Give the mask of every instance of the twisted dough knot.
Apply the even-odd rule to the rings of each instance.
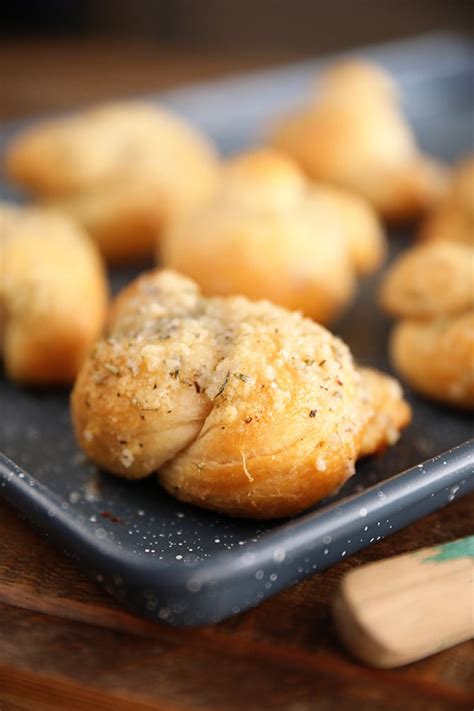
[[[474,156],[470,156],[459,163],[455,170],[446,196],[439,202],[422,227],[421,236],[425,239],[440,239],[464,242],[474,246]]]
[[[141,276],[117,298],[106,338],[99,342],[79,375],[72,397],[72,414],[79,443],[98,464],[120,476],[139,478],[158,470],[161,483],[170,493],[185,501],[233,515],[269,518],[294,514],[336,490],[353,472],[356,458],[394,441],[410,414],[398,387],[383,375],[357,372],[347,347],[324,328],[307,319],[266,302],[251,302],[242,297],[204,298],[195,283],[172,272],[158,270]]]
[[[339,189],[312,185],[291,159],[271,149],[260,149],[238,155],[224,165],[219,186],[214,197],[188,216],[173,223],[162,240],[160,252],[163,263],[195,279],[207,295],[242,294],[253,299],[264,298],[291,309],[298,309],[323,324],[335,317],[349,302],[355,289],[357,275],[373,271],[382,262],[385,251],[385,241],[381,227],[372,209],[363,199]]]
[[[400,319],[393,331],[390,343],[391,356],[395,366],[403,377],[418,391],[436,400],[460,407],[474,408],[474,246],[461,242],[438,239],[417,245],[401,255],[391,268],[382,287],[381,294],[382,305],[389,313]]]
[[[215,153],[209,142],[184,120],[162,108],[141,102],[123,102],[94,107],[69,117],[53,120],[27,130],[13,139],[7,149],[6,166],[10,179],[31,191],[42,200],[67,212],[77,219],[97,242],[109,261],[129,261],[151,255],[155,242],[167,222],[176,215],[195,206],[214,192],[218,171]]]
[[[42,208],[26,208],[0,203],[0,342],[6,373],[13,380],[35,384],[66,384],[72,382],[89,349],[101,332],[105,316],[107,296],[106,279],[101,259],[94,245],[79,225],[63,214]]]
[[[411,219],[426,211],[444,192],[446,180],[445,169],[419,151],[413,134],[401,113],[396,90],[389,76],[381,69],[366,62],[352,61],[334,65],[322,74],[319,91],[308,105],[279,120],[271,131],[271,143],[294,158],[313,179],[349,189],[367,198],[382,215],[391,220],[404,220]]]

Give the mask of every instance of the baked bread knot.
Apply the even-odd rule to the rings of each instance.
[[[393,445],[398,441],[401,430],[407,426],[411,419],[411,408],[404,399],[401,387],[396,379],[371,368],[359,368],[362,387],[362,400],[366,415],[365,424],[363,428],[359,452],[359,457],[364,457],[383,450]]]
[[[2,274],[0,281],[0,348],[7,376],[16,381],[33,384],[66,384],[72,382],[90,347],[99,336],[105,316],[107,297],[106,279],[101,259],[95,246],[79,226],[66,215],[40,208],[25,208],[0,202],[0,261]]]
[[[184,501],[235,516],[270,518],[295,514],[337,490],[354,471],[354,465],[374,413],[374,399],[365,391],[347,346],[322,327],[299,315],[264,301],[252,302],[242,297],[204,298],[194,282],[173,272],[156,270],[140,277],[121,293],[114,305],[106,338],[100,340],[81,370],[72,395],[72,415],[78,441],[90,458],[106,469],[122,477],[141,478],[159,470],[159,481],[169,493]],[[381,428],[373,436],[374,450],[393,437]]]
[[[85,110],[73,116],[49,121],[25,131],[11,141],[6,154],[6,171],[11,180],[31,191],[36,197],[69,213],[80,222],[97,242],[107,259],[114,262],[140,259],[151,255],[157,235],[174,214],[194,207],[214,190],[218,170],[214,150],[202,136],[182,119],[164,109],[147,103],[131,102],[105,105]]]
[[[433,239],[452,240],[466,243],[474,246],[474,154],[460,162],[454,171],[447,195],[435,207],[422,228],[420,236],[424,239]]]
[[[390,77],[380,68],[367,62],[354,60],[334,65],[322,74],[318,92],[309,105],[277,121],[271,132],[270,141],[279,149],[294,157],[311,178],[352,190],[368,199],[383,217],[396,221],[412,219],[429,209],[445,190],[446,176],[444,168],[419,152],[412,132],[401,112],[396,89]]]
[[[397,318],[413,318],[417,319],[434,318],[438,316],[454,315],[472,308],[474,304],[474,249],[465,244],[439,240],[435,242],[416,245],[402,253],[388,271],[381,288],[381,301],[384,308],[388,313]]]
[[[414,247],[401,255],[389,271],[381,291],[381,303],[387,312],[402,320],[394,328],[390,342],[390,352],[394,365],[402,376],[414,389],[431,398],[455,406],[469,408],[474,408],[474,247],[462,242],[435,240]]]
[[[223,168],[220,186],[213,198],[195,211],[171,224],[160,245],[161,259],[165,266],[175,269],[193,278],[207,295],[241,294],[253,299],[265,298],[290,309],[298,309],[322,323],[331,320],[346,306],[354,293],[357,275],[371,272],[384,260],[385,240],[378,220],[370,206],[362,199],[341,190],[311,185],[299,168],[291,159],[270,149],[261,149],[242,154],[229,161]]]

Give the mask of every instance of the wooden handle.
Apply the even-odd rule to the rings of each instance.
[[[372,666],[386,668],[400,666],[425,657],[474,637],[474,535],[434,548],[428,548],[376,562],[351,571],[343,579],[334,604],[334,617],[339,635],[347,648],[357,658]]]

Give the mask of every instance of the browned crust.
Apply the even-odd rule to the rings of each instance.
[[[368,63],[355,61],[333,66],[322,76],[319,94],[308,105],[279,120],[272,129],[271,138],[273,145],[295,158],[311,178],[355,191],[370,201],[381,215],[390,221],[405,221],[414,219],[427,211],[443,195],[446,188],[446,171],[441,165],[421,154],[415,143],[414,137],[399,107],[396,94],[389,78],[381,69]]]
[[[46,204],[66,211],[83,225],[96,241],[104,255],[112,262],[136,260],[152,254],[155,241],[162,231],[164,222],[198,204],[214,191],[217,178],[217,160],[212,146],[195,130],[183,120],[163,109],[139,102],[129,102],[95,107],[66,118],[46,122],[25,131],[12,140],[6,151],[6,171],[11,180],[28,189]]]
[[[0,258],[3,268],[3,276],[0,286],[0,310],[3,314],[0,325],[3,359],[7,375],[13,380],[35,384],[66,384],[72,382],[90,347],[99,336],[105,316],[107,297],[106,280],[101,260],[95,247],[84,232],[69,218],[61,214],[34,208],[21,209],[3,204],[0,208],[1,235],[0,246]]]
[[[337,489],[353,472],[365,424],[372,430],[371,441],[365,444],[364,454],[390,440],[394,429],[407,423],[396,414],[402,394],[386,385],[382,376],[371,376],[382,386],[376,397],[360,377],[345,345],[316,323],[267,302],[251,302],[242,298],[203,298],[194,282],[169,271],[156,271],[144,275],[120,294],[113,307],[107,337],[99,342],[80,372],[72,397],[72,412],[76,435],[87,454],[103,467],[120,476],[140,478],[158,470],[161,483],[174,497],[235,516],[270,518],[295,514]],[[389,416],[375,425],[375,409],[382,403]]]
[[[321,323],[327,323],[343,310],[353,296],[357,275],[372,272],[384,259],[385,239],[377,217],[369,204],[361,198],[343,191],[310,184],[293,161],[274,150],[261,149],[246,152],[235,157],[225,165],[219,190],[213,199],[184,219],[171,224],[160,246],[160,259],[166,265],[196,280],[206,295],[223,295],[242,294],[252,299],[264,298],[290,309],[297,309]]]

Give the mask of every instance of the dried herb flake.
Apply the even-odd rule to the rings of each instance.
[[[230,371],[228,371],[223,382],[214,398],[215,399],[221,395],[224,391],[229,379]]]
[[[234,378],[235,378],[243,382],[248,382],[251,380],[251,376],[243,374],[244,373],[235,373],[233,374]]]

